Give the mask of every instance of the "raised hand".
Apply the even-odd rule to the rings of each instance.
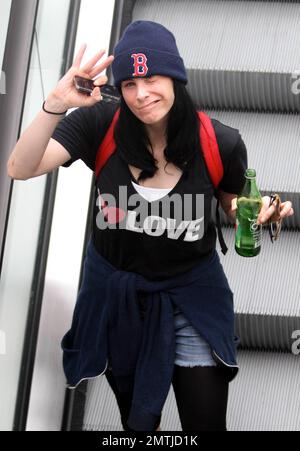
[[[49,95],[46,100],[45,107],[47,109],[54,112],[61,112],[76,107],[85,107],[92,106],[101,100],[101,92],[100,87],[108,82],[106,75],[100,75],[113,61],[114,57],[111,55],[99,62],[103,57],[105,53],[105,50],[101,50],[92,57],[86,64],[81,67],[82,60],[86,49],[86,44],[83,44],[77,54],[71,67],[58,83],[54,90]],[[87,78],[93,79],[96,86],[91,95],[88,95],[78,92],[74,85],[73,79],[75,75],[78,75]]]

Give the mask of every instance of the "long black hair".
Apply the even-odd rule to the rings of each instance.
[[[199,149],[200,144],[199,137],[199,123],[196,108],[185,86],[180,82],[174,79],[174,93],[175,99],[169,113],[167,129],[167,145],[164,151],[166,161],[174,164],[184,172],[188,171],[194,155]],[[156,161],[153,154],[148,150],[152,148],[143,123],[134,115],[128,107],[122,96],[121,98],[120,115],[115,130],[114,136],[119,155],[125,162],[141,169],[138,181],[153,177],[158,168],[155,163]]]

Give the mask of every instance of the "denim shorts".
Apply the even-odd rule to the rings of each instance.
[[[189,367],[198,366],[216,366],[216,363],[212,357],[210,347],[189,322],[178,308],[179,307],[174,306],[174,317],[175,339],[176,343],[175,350],[175,364],[179,366]]]

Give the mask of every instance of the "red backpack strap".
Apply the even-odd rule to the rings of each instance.
[[[198,112],[199,119],[201,124],[200,129],[200,139],[202,150],[207,167],[212,181],[215,188],[217,188],[223,176],[224,171],[222,161],[220,156],[219,149],[215,133],[210,117],[203,112]]]
[[[97,178],[102,168],[111,155],[113,154],[116,148],[114,137],[114,129],[120,114],[120,110],[118,109],[115,114],[104,138],[99,146],[96,157],[95,168],[95,174]]]
[[[215,189],[215,194],[217,198],[216,211],[217,231],[222,253],[223,253],[225,256],[228,250],[222,232],[219,210],[219,199],[216,192],[218,186],[223,177],[224,172],[223,165],[220,155],[219,148],[214,129],[210,118],[203,112],[198,112],[200,123],[200,139],[202,151],[210,176]]]

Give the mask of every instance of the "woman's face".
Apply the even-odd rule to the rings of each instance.
[[[147,125],[157,125],[161,123],[163,126],[166,121],[168,114],[174,102],[174,91],[172,78],[159,75],[155,75],[148,78],[138,78],[126,80],[121,83],[121,88],[123,97],[128,107],[137,118]]]

